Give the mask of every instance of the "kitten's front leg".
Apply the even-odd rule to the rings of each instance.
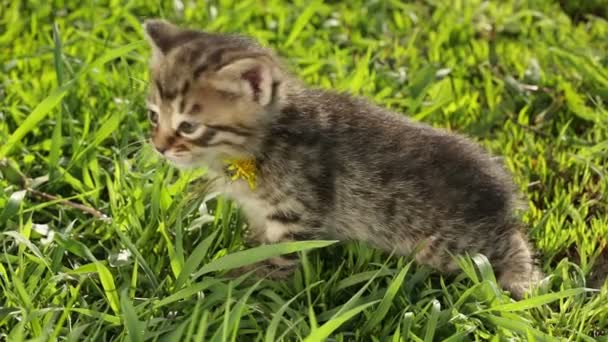
[[[309,233],[304,226],[301,225],[295,215],[286,215],[283,213],[277,213],[268,216],[265,221],[263,227],[258,226],[250,230],[248,238],[249,244],[254,243],[258,245],[265,244],[269,245],[283,242],[309,240],[314,239],[314,235]],[[259,276],[266,276],[270,278],[277,279],[285,278],[291,275],[298,266],[299,260],[297,253],[288,254],[270,258],[261,262],[244,267],[233,273],[240,274],[253,270]]]
[[[267,218],[266,224],[265,239],[264,244],[271,244],[284,242],[308,240],[313,239],[312,235],[306,233],[305,228],[283,216],[272,215]],[[297,253],[292,253],[271,258],[265,261],[269,271],[268,276],[274,278],[284,278],[292,274],[298,266],[299,261],[299,257]]]

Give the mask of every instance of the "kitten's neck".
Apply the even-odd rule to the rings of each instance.
[[[307,90],[297,79],[287,78],[275,83],[273,88],[273,100],[266,108],[264,113],[260,113],[259,120],[256,124],[258,129],[254,135],[250,137],[247,143],[246,149],[237,155],[215,155],[207,164],[209,168],[216,174],[228,177],[230,175],[225,172],[227,164],[227,160],[236,161],[252,161],[257,162],[266,158],[265,151],[269,142],[277,132],[276,127],[284,125],[285,117],[291,115],[289,112],[302,106],[303,98],[303,94]]]

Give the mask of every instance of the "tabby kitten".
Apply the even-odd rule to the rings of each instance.
[[[446,273],[459,270],[452,255],[482,253],[488,257],[497,273],[500,284],[516,298],[521,298],[539,278],[541,274],[534,264],[531,248],[515,214],[517,192],[512,180],[498,163],[478,146],[461,136],[433,128],[349,95],[307,87],[288,73],[274,53],[246,37],[184,29],[162,20],[149,20],[143,25],[152,49],[148,104],[154,148],[168,160],[179,167],[205,166],[220,176],[215,186],[239,204],[247,219],[253,240],[259,243],[273,243],[290,240],[330,239],[363,241],[382,249],[404,255],[415,253],[416,260]],[[234,179],[225,161],[249,162],[254,168],[247,177]],[[291,270],[297,261],[287,258],[275,258],[269,262],[283,270]]]

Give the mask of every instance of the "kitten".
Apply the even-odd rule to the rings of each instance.
[[[246,37],[184,29],[162,20],[149,20],[143,25],[153,51],[150,66],[149,118],[153,127],[151,140],[158,152],[179,167],[206,166],[221,177],[215,186],[239,204],[245,215],[254,240],[261,244],[292,240],[330,239],[363,241],[382,249],[404,255],[415,252],[416,260],[446,273],[459,270],[453,255],[481,253],[488,257],[497,273],[500,284],[519,299],[538,281],[541,274],[534,264],[531,248],[515,214],[517,192],[512,180],[499,164],[478,146],[462,136],[435,129],[346,94],[309,88],[289,74],[274,53]],[[255,169],[251,178],[234,180],[226,165],[226,159],[248,161]],[[271,259],[270,263],[289,272],[297,261],[285,257]]]

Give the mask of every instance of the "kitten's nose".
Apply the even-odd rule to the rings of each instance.
[[[161,154],[163,154],[172,147],[175,142],[176,137],[170,132],[162,130],[164,129],[160,129],[156,132],[155,132],[151,139],[154,146],[157,151]]]

